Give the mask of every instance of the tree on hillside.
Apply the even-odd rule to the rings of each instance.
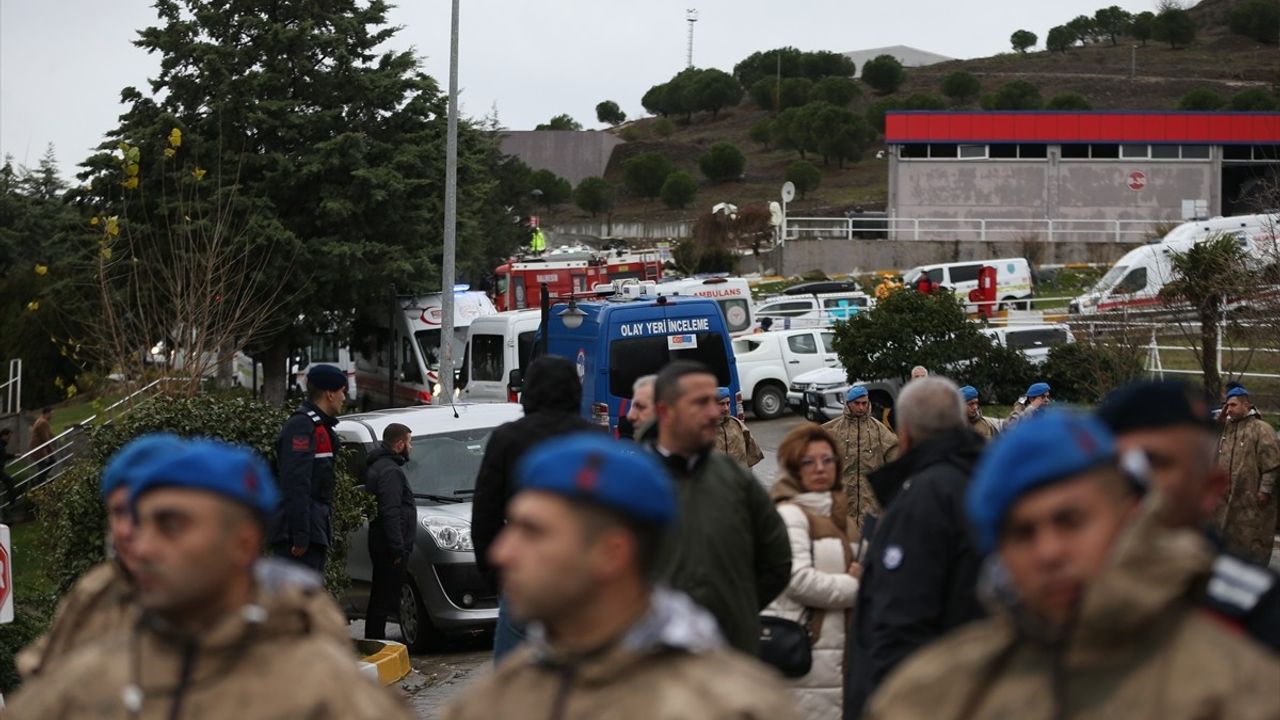
[[[1148,40],[1153,36],[1155,25],[1156,15],[1150,11],[1143,11],[1133,16],[1132,22],[1130,24],[1129,33],[1134,39],[1139,40],[1145,48]]]
[[[1229,27],[1233,33],[1244,35],[1264,44],[1274,44],[1280,41],[1280,4],[1274,0],[1245,0],[1231,10],[1229,17]]]
[[[1098,29],[1094,21],[1090,16],[1084,15],[1080,15],[1067,23],[1066,26],[1075,36],[1076,41],[1083,45],[1087,44],[1097,36]]]
[[[757,51],[734,66],[733,74],[744,87],[750,87],[763,78],[774,78],[780,69],[782,78],[803,76],[804,53],[792,46],[765,51]]]
[[[690,89],[697,109],[711,112],[714,120],[721,109],[735,106],[741,102],[744,92],[740,83],[731,75],[723,71],[713,68],[702,71],[693,81]]]
[[[668,81],[651,87],[642,98],[642,106],[651,113],[665,117],[673,115],[685,115],[687,119],[696,111],[700,110],[694,91],[695,82],[700,78],[703,71],[696,68],[687,68],[679,72]]]
[[[622,162],[622,167],[625,186],[634,194],[646,199],[652,199],[658,197],[667,178],[674,170],[674,166],[666,157],[656,152],[644,152],[636,155]]]
[[[446,101],[413,53],[385,49],[398,29],[388,24],[386,2],[279,0],[266,9],[256,0],[224,0],[214,12],[197,0],[156,2],[157,24],[141,30],[135,44],[159,60],[146,92],[130,87],[121,92],[124,113],[99,153],[85,161],[81,177],[90,187],[76,191],[77,199],[98,209],[102,216],[129,217],[141,262],[162,262],[170,230],[156,223],[171,215],[175,198],[133,191],[151,186],[174,165],[160,161],[166,148],[199,163],[191,170],[212,188],[235,188],[232,222],[252,224],[252,266],[273,278],[288,301],[265,323],[280,331],[260,334],[249,343],[253,355],[264,363],[269,401],[283,402],[286,362],[291,350],[308,341],[307,331],[386,315],[387,287],[425,291],[438,284],[441,251]],[[494,139],[466,121],[459,127],[458,262],[461,274],[478,274],[517,245],[520,233],[508,210],[528,203],[527,187],[517,197],[502,197],[493,171],[504,161]],[[122,185],[118,143],[139,148],[137,186]],[[167,145],[173,128],[181,128],[182,147]]]
[[[829,51],[805,52],[801,58],[801,71],[803,75],[816,83],[824,78],[852,78],[856,73],[856,65],[849,57],[841,53]]]
[[[742,152],[735,146],[729,143],[721,142],[712,145],[707,152],[700,156],[698,161],[700,170],[707,179],[714,183],[719,183],[737,180],[742,176],[746,160]]]
[[[669,174],[660,188],[660,194],[663,202],[669,209],[684,209],[693,201],[698,189],[697,183],[687,173],[678,170]]]
[[[670,105],[667,100],[667,83],[662,83],[653,86],[648,89],[642,97],[641,103],[643,108],[651,114],[667,118],[671,113]]]
[[[1176,6],[1170,6],[1163,9],[1156,17],[1153,32],[1153,38],[1162,42],[1168,42],[1171,48],[1185,47],[1193,42],[1196,34],[1195,22],[1189,12]]]
[[[536,191],[535,195],[549,212],[553,207],[567,202],[572,197],[572,187],[569,181],[559,176],[547,169],[540,169],[531,173],[530,178],[531,191]]]
[[[1120,7],[1114,5],[1096,11],[1093,20],[1094,27],[1099,35],[1109,38],[1113,46],[1118,45],[1118,37],[1129,32],[1133,19],[1133,15]]]
[[[1021,29],[1016,31],[1011,36],[1010,41],[1014,50],[1019,53],[1026,53],[1027,50],[1035,46],[1038,40],[1036,33]]]
[[[1077,93],[1061,93],[1051,98],[1045,105],[1045,110],[1066,111],[1088,111],[1094,109],[1085,97]]]
[[[947,110],[947,102],[941,97],[927,93],[916,93],[904,98],[893,97],[880,99],[869,106],[865,114],[865,118],[872,129],[879,133],[883,134],[885,127],[885,116],[888,111],[897,110]]]
[[[805,107],[812,117],[809,122],[810,146],[822,155],[824,166],[834,160],[839,168],[843,168],[846,161],[859,162],[866,148],[875,139],[875,134],[862,116],[845,108],[841,108],[822,103],[815,103]]]
[[[777,103],[778,84],[776,79],[766,77],[758,80],[749,87],[748,94],[757,107],[763,110],[775,110]]]
[[[754,142],[758,144],[764,149],[768,149],[771,143],[772,137],[772,120],[766,117],[752,125],[749,131],[749,138]]]
[[[812,113],[807,113],[803,107],[793,107],[780,112],[772,124],[772,137],[774,145],[779,148],[792,149],[799,153],[802,159],[806,157],[806,153],[811,149],[809,127],[812,120]]]
[[[806,78],[797,77],[783,79],[780,89],[780,101],[778,105],[778,110],[785,110],[789,108],[798,108],[808,103],[813,87],[812,81]]]
[[[941,91],[953,104],[960,105],[968,104],[978,97],[981,91],[981,86],[979,81],[973,74],[963,70],[957,70],[948,74],[943,80],[941,86]]]
[[[830,76],[820,80],[813,85],[809,98],[810,102],[824,102],[839,107],[846,107],[854,100],[860,97],[862,93],[856,82],[852,78]]]
[[[1212,111],[1220,109],[1226,104],[1222,97],[1208,88],[1197,88],[1190,91],[1182,97],[1179,103],[1179,109],[1185,111]]]
[[[982,104],[983,110],[1040,110],[1043,104],[1039,90],[1034,84],[1024,80],[1013,80],[1003,85],[994,93],[984,96]]]
[[[538,131],[581,131],[584,127],[568,114],[560,114],[551,118],[547,123],[543,123],[536,125],[534,129]]]
[[[1274,95],[1261,86],[1243,90],[1232,97],[1229,106],[1229,110],[1245,112],[1273,112],[1280,109],[1280,103]]]
[[[596,115],[599,122],[613,126],[623,123],[626,119],[626,114],[620,108],[617,103],[611,100],[606,100],[596,105]]]
[[[600,213],[605,213],[612,209],[615,201],[615,192],[614,187],[600,177],[589,177],[582,180],[573,192],[573,198],[576,205],[581,209],[589,213],[594,218]]]
[[[806,198],[808,192],[818,188],[822,179],[822,173],[816,166],[804,160],[797,160],[788,166],[785,175],[785,180],[793,183],[802,200]]]
[[[1065,26],[1056,26],[1051,28],[1047,36],[1046,43],[1046,49],[1052,52],[1060,52],[1065,54],[1070,47],[1075,43],[1077,36],[1071,29]]]
[[[878,56],[865,64],[862,73],[862,80],[872,87],[878,94],[885,95],[895,92],[901,85],[905,78],[905,74],[902,64],[891,55],[886,54]]]

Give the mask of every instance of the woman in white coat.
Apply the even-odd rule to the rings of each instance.
[[[792,553],[791,581],[785,591],[764,610],[762,614],[808,623],[813,643],[811,672],[792,681],[799,716],[814,720],[839,720],[842,716],[845,645],[848,616],[856,601],[861,572],[848,537],[849,525],[847,496],[839,481],[843,474],[836,440],[818,424],[808,423],[791,430],[778,449],[779,477],[770,492],[787,527]]]

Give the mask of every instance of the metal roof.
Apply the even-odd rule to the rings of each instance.
[[[964,112],[892,111],[886,114],[886,144],[931,143],[1113,143],[1190,144],[1280,144],[1280,113],[1183,112]]]

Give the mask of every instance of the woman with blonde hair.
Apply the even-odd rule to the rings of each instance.
[[[812,650],[812,667],[807,674],[792,681],[800,716],[815,720],[842,718],[845,644],[848,616],[856,601],[862,568],[856,561],[849,537],[848,502],[841,481],[843,467],[835,439],[818,424],[807,423],[792,430],[782,442],[777,453],[781,473],[770,492],[787,527],[792,553],[791,581],[785,591],[766,608],[762,614],[799,622],[809,630]]]

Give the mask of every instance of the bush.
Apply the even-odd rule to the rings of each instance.
[[[1229,110],[1246,112],[1250,111],[1267,112],[1280,110],[1280,103],[1277,102],[1277,98],[1265,89],[1260,87],[1254,87],[1242,91],[1233,96],[1229,105]]]
[[[777,79],[770,77],[766,77],[758,80],[750,86],[748,93],[754,103],[762,110],[771,110],[775,109],[775,98],[778,90],[777,85]]]
[[[822,181],[822,173],[816,166],[804,160],[799,160],[792,163],[786,170],[785,179],[793,184],[801,199],[805,199],[809,191],[817,189]]]
[[[657,152],[645,152],[629,158],[622,163],[624,183],[631,192],[646,199],[653,199],[661,194],[664,183],[675,168],[667,158]]]
[[[980,81],[973,74],[963,70],[957,70],[948,74],[942,81],[941,88],[942,93],[954,103],[962,105],[971,102],[979,96],[981,89]]]
[[[780,101],[778,109],[783,110],[802,106],[808,103],[813,85],[812,81],[805,78],[783,78],[780,88]]]
[[[1034,47],[1039,40],[1036,34],[1026,30],[1017,30],[1011,36],[1010,41],[1014,50],[1019,53],[1024,53],[1030,48]]]
[[[749,138],[754,142],[760,145],[767,150],[771,143],[773,123],[770,118],[765,118],[752,125],[749,131]]]
[[[891,94],[899,88],[905,78],[905,73],[902,65],[895,57],[886,54],[878,56],[865,64],[862,73],[862,80],[882,95]]]
[[[1184,95],[1179,102],[1179,109],[1186,111],[1212,111],[1220,109],[1226,104],[1223,98],[1208,88],[1196,88]]]
[[[660,138],[668,138],[675,132],[675,125],[673,121],[666,117],[661,117],[653,123],[652,128],[654,135]]]
[[[809,98],[810,102],[824,102],[839,107],[845,107],[862,94],[857,84],[852,78],[844,77],[825,77],[814,84],[811,90]]]
[[[643,136],[642,131],[635,125],[628,125],[620,130],[619,137],[626,142],[634,142],[640,140]]]
[[[1180,46],[1187,46],[1194,40],[1196,33],[1195,21],[1187,11],[1176,7],[1167,7],[1156,16],[1153,29],[1153,37],[1157,40],[1170,43],[1171,48],[1176,49]]]
[[[988,403],[1013,404],[1032,382],[1036,381],[1036,369],[1022,352],[991,342],[989,348],[985,348],[978,361],[965,365],[956,374],[955,380],[961,385],[971,385],[978,389],[982,398]]]
[[[695,109],[712,112],[713,120],[723,108],[736,106],[742,99],[744,92],[742,87],[733,76],[718,69],[708,69],[702,71],[692,82],[690,91],[692,95]]]
[[[713,183],[726,182],[739,179],[742,175],[745,165],[745,156],[733,144],[721,142],[713,144],[699,159],[699,167],[705,177]]]
[[[1046,41],[1046,49],[1052,52],[1060,52],[1065,54],[1070,47],[1076,42],[1076,34],[1069,28],[1065,26],[1056,26],[1050,29]]]
[[[698,187],[696,182],[686,173],[682,171],[674,171],[667,176],[660,189],[661,198],[667,207],[673,209],[683,209],[691,203],[697,192]]]
[[[1063,93],[1052,97],[1045,106],[1046,110],[1069,111],[1087,111],[1093,109],[1088,100],[1081,95],[1076,93]]]
[[[250,399],[210,396],[182,399],[159,396],[147,401],[109,425],[98,426],[90,434],[88,452],[62,476],[30,495],[36,513],[43,523],[49,574],[59,593],[65,592],[83,572],[104,559],[105,509],[99,495],[99,478],[106,460],[128,440],[143,434],[165,430],[186,437],[214,437],[253,448],[275,466],[275,438],[289,413]],[[344,462],[338,464],[332,522],[333,542],[325,573],[326,586],[338,598],[348,583],[345,564],[347,535],[362,524],[362,514],[374,515],[373,497],[364,492]]]
[[[52,606],[57,603],[55,598],[38,599],[27,597],[15,598],[13,622],[6,625],[0,635],[0,693],[12,695],[21,685],[21,679],[16,667],[16,654],[46,632],[52,619]]]
[[[1001,86],[995,93],[985,96],[982,101],[982,107],[986,110],[1040,110],[1043,104],[1038,88],[1030,82],[1023,80],[1013,80]]]
[[[1229,17],[1229,25],[1233,33],[1243,35],[1265,44],[1272,44],[1280,42],[1280,4],[1273,0],[1245,0],[1231,10]]]
[[[1129,27],[1129,33],[1133,38],[1139,40],[1144,47],[1148,40],[1153,36],[1156,16],[1152,11],[1144,11],[1134,15]]]
[[[1075,342],[1056,346],[1051,349],[1044,365],[1040,367],[1039,378],[1051,385],[1055,398],[1078,404],[1098,404],[1111,389],[1122,386],[1138,378],[1143,372],[1141,357],[1141,348],[1134,349],[1090,344],[1085,342]]]
[[[540,201],[548,210],[557,205],[567,202],[572,197],[572,186],[567,180],[546,169],[541,169],[530,174],[529,181],[531,188],[540,192]]]
[[[567,114],[560,114],[552,118],[548,123],[539,124],[533,129],[537,130],[566,131],[579,131],[583,129],[581,124]]]
[[[616,102],[609,100],[600,102],[596,107],[596,115],[599,122],[612,126],[620,124],[626,120],[626,114],[620,108]]]
[[[600,213],[609,211],[613,206],[615,199],[615,191],[612,185],[599,177],[589,177],[582,180],[574,191],[573,195],[575,204],[593,217]]]
[[[947,102],[940,96],[929,93],[914,93],[904,99],[901,103],[901,109],[906,110],[945,110],[947,106]]]

